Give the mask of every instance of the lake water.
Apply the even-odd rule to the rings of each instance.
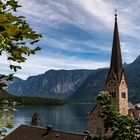
[[[33,113],[37,112],[40,114],[44,128],[45,127],[48,125],[52,125],[54,129],[59,129],[59,130],[72,132],[81,133],[85,130],[87,121],[87,112],[91,111],[91,110],[93,106],[92,104],[65,104],[67,105],[59,106],[22,106],[16,107],[18,111],[17,111],[14,113],[15,117],[14,124],[15,122],[15,128],[22,124],[31,124],[31,118],[33,114]]]

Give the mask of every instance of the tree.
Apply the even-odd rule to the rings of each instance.
[[[1,99],[0,102],[0,140],[4,137],[6,132],[7,132],[7,129],[5,128],[13,128],[13,124],[12,119],[13,121],[14,117],[12,114],[13,111],[15,111],[15,109],[9,106],[9,101],[6,99]]]
[[[37,112],[33,114],[32,118],[31,125],[36,126],[42,126],[42,124],[40,114],[38,114]]]
[[[140,120],[134,119],[129,116],[125,116],[120,114],[119,113],[115,107],[114,107],[112,103],[112,99],[111,95],[107,92],[102,91],[102,92],[99,93],[97,99],[98,103],[101,105],[102,109],[102,114],[101,112],[100,116],[103,120],[104,122],[105,133],[106,132],[110,129],[112,132],[112,137],[108,139],[115,140],[135,140],[140,139]]]
[[[21,68],[18,64],[26,61],[26,56],[28,56],[31,54],[35,54],[36,51],[40,50],[40,47],[35,47],[34,49],[33,45],[38,42],[40,37],[42,37],[41,35],[36,33],[32,28],[30,28],[28,23],[24,20],[26,18],[22,16],[17,16],[16,12],[18,7],[21,7],[16,0],[6,0],[2,1],[0,0],[0,55],[6,54],[5,55],[7,56],[7,60],[10,61],[9,67],[15,72],[19,69],[21,69]],[[9,74],[8,76],[2,75],[0,77],[0,88],[3,88],[1,87],[6,86],[4,82],[3,81],[12,79],[13,74]],[[16,61],[16,65],[15,63]]]
[[[35,47],[34,49],[34,44],[38,42],[40,37],[42,37],[41,35],[36,33],[33,29],[29,27],[29,24],[25,21],[25,17],[21,16],[17,16],[16,12],[18,7],[21,7],[16,0],[0,0],[0,55],[6,55],[7,59],[9,62],[9,67],[15,72],[19,69],[21,69],[19,63],[25,62],[27,58],[26,57],[32,54],[35,54],[36,51],[40,50],[40,47]],[[5,127],[6,128],[10,128],[14,126],[12,125],[14,124],[8,123],[7,119],[12,119],[13,119],[13,116],[11,115],[7,115],[7,114],[4,110],[0,110],[0,138],[6,131]],[[5,85],[6,87],[5,81],[8,80],[12,80],[13,74],[9,74],[8,76],[2,75],[0,75],[0,89],[2,89]],[[8,112],[12,109],[8,108],[7,107],[7,112]],[[6,119],[5,121],[1,120],[3,119]]]

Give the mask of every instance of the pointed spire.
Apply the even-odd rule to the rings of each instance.
[[[115,19],[117,19],[117,9],[115,9]]]
[[[113,38],[112,51],[111,62],[110,69],[114,69],[113,70],[116,75],[117,79],[120,81],[122,70],[123,70],[122,63],[121,50],[120,45],[119,34],[117,20],[117,10],[115,10],[115,18],[114,33]]]

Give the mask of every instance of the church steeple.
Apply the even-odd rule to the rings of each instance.
[[[112,97],[112,102],[113,104],[121,115],[128,115],[128,86],[127,84],[124,70],[122,66],[122,62],[121,53],[119,36],[117,18],[117,13],[115,10],[115,20],[114,31],[112,47],[112,54],[111,59],[110,68],[107,79],[105,87],[105,89]],[[112,136],[113,130],[105,131],[103,119],[100,116],[101,112],[102,114],[102,109],[100,105],[97,103],[90,113],[88,115],[87,124],[87,128],[92,136],[97,136],[97,137],[101,136],[101,138],[104,137],[108,137]]]
[[[114,104],[117,108],[120,113],[124,115],[128,114],[128,88],[127,84],[124,70],[122,64],[121,50],[120,45],[119,35],[117,19],[117,14],[115,11],[115,18],[114,31],[112,47],[112,51],[110,67],[106,83],[106,91],[108,91],[112,96]]]
[[[115,10],[115,20],[114,31],[113,40],[112,49],[112,53],[111,60],[110,69],[114,69],[113,70],[118,80],[119,82],[120,80],[121,74],[123,69],[122,65],[122,61],[121,52],[120,45],[119,34],[118,27],[117,18],[117,14]]]
[[[115,10],[115,17],[114,32],[113,36],[112,51],[111,60],[109,74],[108,72],[108,77],[106,83],[107,85],[107,83],[109,79],[108,79],[111,72],[112,70],[114,74],[118,81],[119,83],[121,79],[121,75],[123,70],[122,62],[121,51],[120,45],[119,34],[118,28],[117,17],[117,10]]]

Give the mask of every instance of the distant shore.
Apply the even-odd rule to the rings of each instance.
[[[63,100],[59,99],[40,97],[23,96],[15,96],[6,92],[5,90],[0,90],[0,99],[7,99],[11,105],[64,105],[65,103]]]

